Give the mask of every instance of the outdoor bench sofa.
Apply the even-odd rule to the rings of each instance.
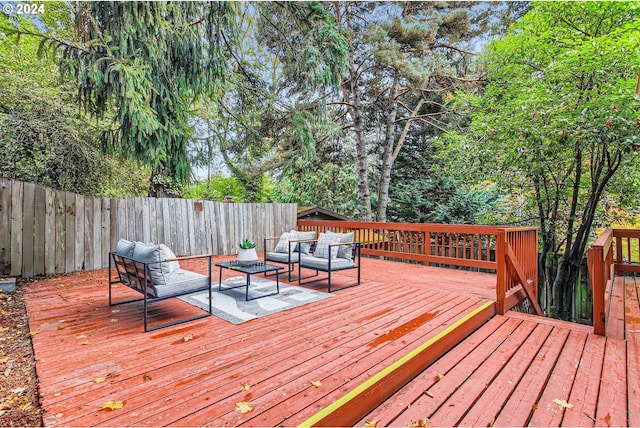
[[[187,322],[212,315],[211,290],[211,255],[205,255],[177,257],[163,244],[158,245],[133,242],[121,239],[118,243],[117,250],[109,253],[109,306],[119,305],[132,302],[143,301],[144,309],[144,332],[151,331]],[[148,317],[149,307],[151,303],[209,289],[209,309],[207,313],[148,328]],[[143,297],[116,302],[112,301],[112,286],[119,283],[123,284],[141,293]],[[179,261],[206,258],[208,262],[208,274],[204,275],[180,268]]]
[[[315,243],[315,252],[312,254],[301,254],[299,259],[298,268],[298,283],[300,285],[327,279],[327,284],[328,292],[336,291],[360,285],[361,279],[361,243],[353,241],[353,233],[337,233],[328,232],[321,233],[318,239],[306,241],[300,241],[300,244],[307,242],[311,242]],[[341,287],[336,289],[332,289],[331,282],[331,276],[333,272],[334,272],[348,269],[357,269],[357,283]],[[317,275],[319,271],[327,273],[326,278],[319,278],[304,282],[302,282],[302,268],[315,270]]]

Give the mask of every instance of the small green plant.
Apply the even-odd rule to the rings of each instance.
[[[243,249],[251,249],[256,247],[256,244],[253,242],[249,240],[245,239],[240,242],[240,248]]]

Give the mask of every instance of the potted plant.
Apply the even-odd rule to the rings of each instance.
[[[258,256],[255,247],[256,247],[255,243],[249,240],[245,239],[239,243],[239,247],[240,247],[237,259],[241,265],[246,265],[255,264],[258,260]]]

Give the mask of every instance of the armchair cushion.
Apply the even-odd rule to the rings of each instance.
[[[302,255],[300,262],[303,267],[311,269],[316,269],[327,272],[329,268],[329,259],[308,255]],[[331,263],[331,270],[334,271],[351,268],[355,266],[353,259],[335,258],[335,260],[332,256]],[[333,254],[333,248],[332,251]]]
[[[209,284],[209,277],[198,273],[182,269],[179,269],[171,273],[169,280],[165,284],[155,286],[155,297],[164,297],[179,294],[184,294],[193,291],[197,291],[207,287]]]
[[[285,253],[269,252],[266,255],[266,260],[282,263],[289,264],[289,254]],[[291,263],[298,263],[300,257],[300,253],[292,252],[290,258]]]

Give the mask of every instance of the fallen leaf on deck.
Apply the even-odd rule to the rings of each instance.
[[[87,336],[83,334],[76,336],[76,339],[80,339],[87,338]]]
[[[123,408],[125,402],[121,401],[108,401],[106,402],[101,404],[101,408],[105,410],[109,410],[110,411]]]
[[[149,374],[144,374],[143,377],[143,381],[146,381],[144,382],[152,380],[151,376],[147,375]]]
[[[107,379],[104,377],[98,377],[93,381],[96,383],[101,383],[105,381]]]
[[[41,331],[39,328],[38,330],[32,331],[31,331],[27,334],[32,337],[40,333]]]
[[[407,428],[414,428],[418,427],[423,428],[429,427],[429,421],[426,417],[417,421],[412,421],[407,424]]]
[[[444,376],[441,374],[437,372],[436,373],[435,378],[436,382],[441,380]]]
[[[112,310],[111,312],[115,314],[115,313],[119,313],[120,311],[120,309],[112,309]]]
[[[111,323],[115,323],[118,322],[118,319],[112,318],[111,321]]]
[[[66,328],[64,325],[61,325],[57,327],[57,330],[62,330]]]
[[[191,335],[183,337],[183,342],[188,342],[188,341],[193,339],[193,335]]]
[[[250,386],[248,383],[244,383],[242,386],[241,391],[249,391],[251,387]]]
[[[566,400],[564,400],[556,398],[556,399],[553,400],[553,402],[564,408],[572,408],[574,407],[573,404],[568,403]]]
[[[323,385],[322,384],[320,381],[311,381],[311,384],[315,387],[317,388]]]
[[[87,341],[83,341],[85,342],[81,342],[81,345],[87,345],[90,343]]]
[[[365,428],[376,428],[379,426],[377,425],[378,421],[377,420],[369,419],[367,420],[366,420],[363,426]]]
[[[250,403],[243,401],[241,402],[236,403],[236,411],[240,411],[239,412],[244,414],[249,412],[249,411],[253,410],[253,408]]]

